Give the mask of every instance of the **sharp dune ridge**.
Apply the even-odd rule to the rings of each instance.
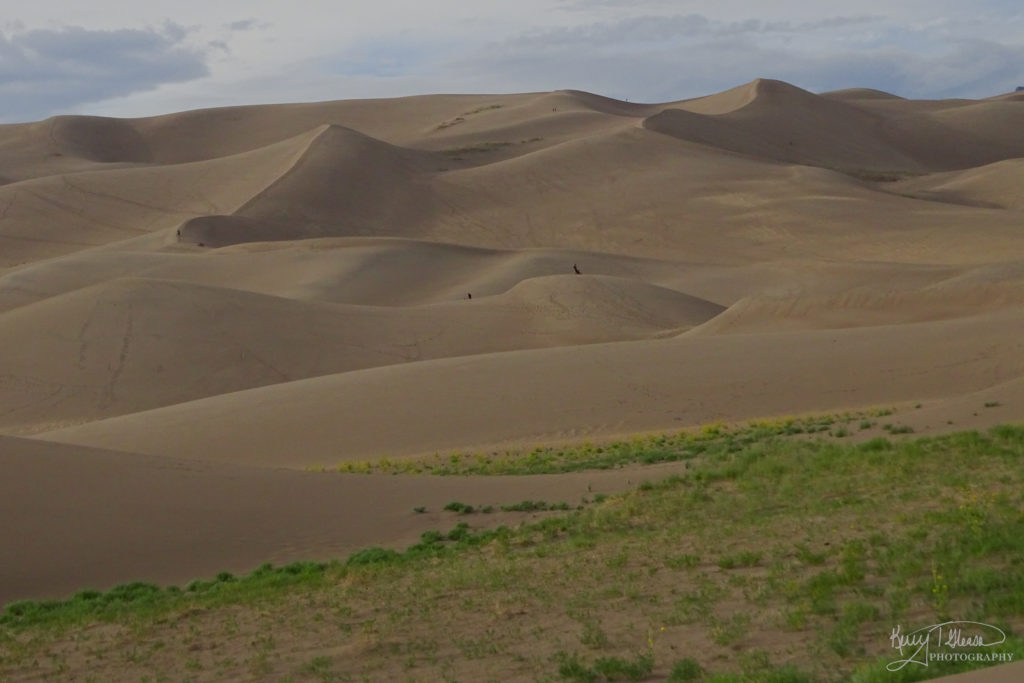
[[[128,579],[180,580],[269,558],[323,557],[378,540],[396,545],[423,530],[396,511],[365,525],[312,523],[316,506],[352,520],[377,499],[439,501],[470,489],[496,495],[505,482],[440,483],[395,477],[365,485],[299,471],[310,465],[453,450],[519,447],[805,412],[922,402],[910,420],[920,433],[992,423],[994,413],[977,407],[998,402],[1003,418],[1019,420],[1024,403],[1024,202],[1024,98],[1012,93],[981,100],[914,100],[860,87],[818,95],[779,81],[761,79],[720,93],[669,103],[630,103],[576,90],[500,95],[444,95],[218,108],[135,119],[70,116],[0,127],[0,462],[4,515],[20,533],[0,567],[0,600],[72,590],[81,578],[102,588]],[[39,521],[44,499],[69,495],[75,481],[88,482],[123,514],[91,513],[96,497],[70,496],[56,521]],[[595,476],[516,483],[501,500],[563,489],[570,499]],[[121,555],[88,534],[62,549],[91,520],[127,534]],[[183,514],[149,542],[132,523]],[[199,519],[174,500],[200,499],[208,530],[183,542]],[[98,542],[76,577],[71,549]],[[54,539],[27,550],[50,526]],[[610,472],[602,486],[621,486],[623,477]]]

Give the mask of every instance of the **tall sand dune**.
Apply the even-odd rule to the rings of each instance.
[[[0,263],[11,265],[58,256],[160,230],[170,230],[192,217],[236,211],[287,172],[308,148],[311,135],[306,135],[248,153],[194,164],[113,169],[56,175],[0,186]]]
[[[432,218],[431,195],[424,185],[417,182],[417,175],[430,172],[437,166],[437,161],[429,155],[395,147],[342,127],[325,126],[319,129],[290,169],[272,184],[258,193],[236,211],[239,216],[282,225],[281,238],[319,237],[334,234],[386,234],[399,235]]]
[[[1024,155],[1024,136],[1019,119],[1024,115],[1014,103],[1004,102],[941,101],[933,103],[917,103],[878,92],[848,91],[818,96],[785,83],[763,79],[717,95],[676,104],[643,121],[646,128],[689,141],[757,157],[835,168],[858,174],[873,171],[916,173],[965,168]]]
[[[847,169],[892,169],[915,170],[919,168],[916,161],[879,133],[879,120],[875,116],[837,100],[820,97],[779,81],[758,80],[746,86],[710,99],[665,110],[643,121],[647,129],[716,148],[784,161]]]

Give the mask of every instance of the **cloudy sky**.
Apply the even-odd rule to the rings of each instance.
[[[988,97],[1024,85],[1024,5],[1018,0],[693,0],[296,0],[288,3],[266,0],[154,0],[144,3],[119,0],[33,0],[9,5],[0,19],[0,122],[35,120],[59,113],[141,116],[220,105],[396,96],[440,92],[520,92],[575,88],[633,101],[667,101],[708,94],[761,77],[781,79],[816,92],[849,87],[873,87],[909,97]]]

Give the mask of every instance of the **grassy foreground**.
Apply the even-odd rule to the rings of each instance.
[[[485,521],[487,516],[453,516],[450,532],[427,532],[419,544],[403,552],[371,548],[334,563],[301,563],[281,568],[263,567],[242,578],[226,574],[179,589],[133,584],[105,593],[86,591],[68,601],[14,603],[0,613],[0,679],[198,681],[241,680],[511,680],[912,681],[988,664],[931,662],[889,673],[885,664],[899,658],[888,639],[897,624],[906,632],[952,619],[985,622],[1008,633],[1007,642],[977,652],[1024,654],[1024,427],[1002,426],[987,432],[895,441],[879,437],[859,444],[771,435],[687,454],[685,474],[643,484],[635,490],[515,528],[475,529],[464,520]]]

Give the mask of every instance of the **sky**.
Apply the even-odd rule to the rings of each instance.
[[[630,101],[663,102],[710,94],[760,78],[780,79],[814,92],[865,86],[912,98],[989,97],[1024,86],[1024,4],[1017,0],[761,0],[293,0],[289,3],[266,0],[151,0],[147,2],[116,0],[35,0],[7,7],[0,21],[0,123],[40,120],[59,113],[133,117],[215,106],[449,93],[504,93],[578,89]]]

